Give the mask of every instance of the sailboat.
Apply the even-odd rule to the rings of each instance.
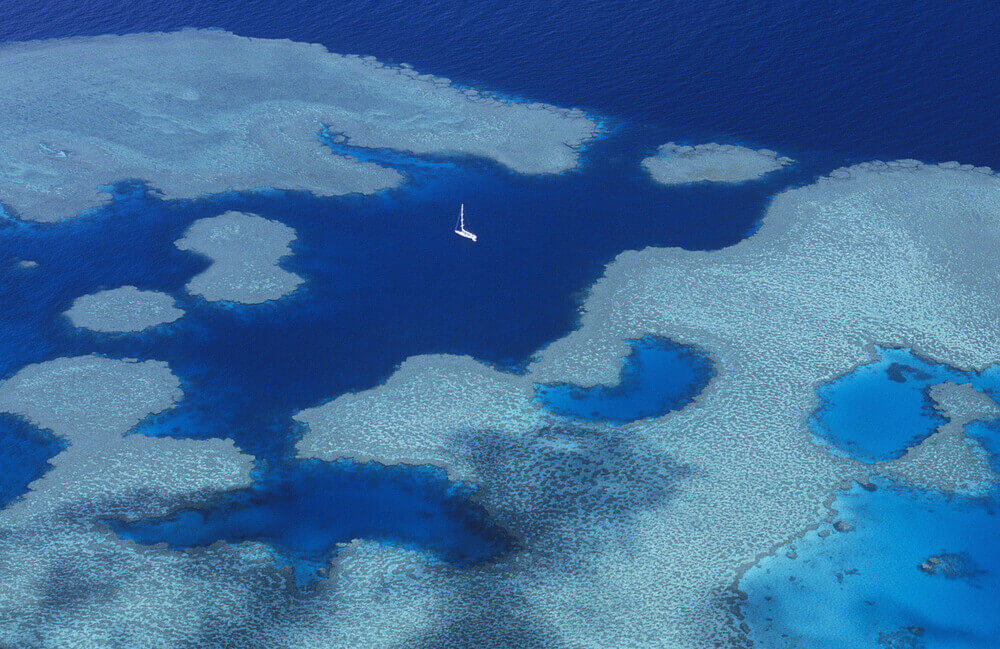
[[[477,235],[465,229],[464,222],[464,204],[462,204],[460,210],[460,216],[455,228],[454,232],[460,236],[467,238],[474,242],[477,242]]]

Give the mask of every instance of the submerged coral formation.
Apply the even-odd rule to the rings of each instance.
[[[282,257],[291,254],[290,244],[295,238],[295,231],[286,225],[254,215],[231,211],[216,217],[201,219],[192,224],[183,237],[175,242],[177,248],[202,254],[213,260],[209,268],[194,277],[186,286],[187,292],[204,297],[207,301],[225,301],[254,304],[276,299],[291,293],[303,282],[302,278],[281,268],[278,264]]]
[[[929,396],[947,420],[931,435],[906,451],[900,459],[876,465],[876,469],[907,484],[925,489],[932,489],[946,493],[973,496],[984,496],[1000,483],[1000,478],[990,465],[988,452],[976,438],[966,435],[964,428],[973,421],[988,421],[1000,418],[1000,407],[987,395],[977,390],[967,383],[944,382],[930,387]]]
[[[464,356],[430,355],[407,359],[383,385],[273,416],[292,417],[305,428],[295,450],[313,466],[337,459],[442,466],[509,535],[517,549],[467,567],[447,563],[427,551],[361,539],[340,546],[312,590],[300,593],[290,570],[277,567],[271,548],[223,525],[228,541],[182,550],[126,542],[100,521],[163,519],[176,512],[250,485],[254,459],[224,439],[176,439],[127,434],[140,422],[182,400],[181,383],[164,361],[78,356],[29,365],[0,383],[0,407],[67,443],[21,499],[0,511],[1,642],[6,646],[473,647],[742,646],[768,637],[795,647],[813,636],[774,613],[772,576],[787,584],[804,560],[861,566],[871,574],[816,572],[789,591],[848,618],[875,589],[872,578],[893,570],[941,600],[956,592],[961,605],[928,612],[930,622],[966,628],[990,578],[992,537],[964,540],[989,512],[959,495],[983,469],[984,453],[958,453],[966,424],[996,416],[995,405],[960,385],[934,379],[930,392],[948,422],[900,460],[877,466],[815,443],[808,422],[821,401],[816,388],[871,362],[879,348],[905,348],[969,376],[1000,359],[1000,303],[989,268],[1000,248],[1000,180],[986,169],[901,161],[851,166],[774,198],[757,233],[736,245],[712,252],[653,247],[619,254],[587,295],[577,330],[541,350],[522,374],[507,373]],[[333,194],[374,191],[400,183],[399,173],[324,149],[317,133],[337,133],[352,146],[486,157],[525,174],[570,169],[596,125],[582,113],[500,100],[455,88],[448,81],[307,45],[191,30],[2,46],[0,61],[11,92],[1,97],[0,198],[25,218],[52,221],[100,204],[108,182],[140,177],[171,198],[268,186]],[[635,409],[644,419],[606,417],[572,427],[534,402],[534,385],[616,386],[631,342],[655,336],[703,351],[716,371],[702,391],[675,411]],[[195,222],[176,246],[211,258],[187,290],[208,299],[255,304],[290,294],[304,280],[278,266],[296,236],[291,227],[250,214],[231,212]],[[687,148],[668,145],[646,166],[660,182],[740,182],[790,163],[773,152],[712,145]],[[846,628],[836,647],[935,638],[935,629],[891,601],[878,602],[879,628]],[[881,476],[831,500],[841,485],[880,470],[950,494],[903,490]],[[240,499],[230,513],[266,516],[267,510]],[[271,487],[301,506],[280,472]],[[953,521],[927,538],[919,533],[938,520]],[[254,518],[264,530],[294,526]],[[927,472],[945,460],[948,474]],[[51,111],[67,101],[80,109]]]
[[[792,159],[766,149],[755,150],[740,146],[712,143],[693,145],[681,145],[670,142],[660,146],[655,154],[642,160],[641,164],[656,182],[667,185],[701,182],[735,183],[753,180],[793,163]]]
[[[183,503],[201,502],[215,492],[249,484],[252,457],[241,454],[230,440],[177,440],[122,435],[147,415],[172,407],[181,396],[178,381],[163,362],[118,360],[86,355],[27,366],[0,384],[0,410],[18,415],[69,442],[50,462],[54,466],[17,502],[0,512],[0,552],[6,558],[0,571],[6,590],[0,604],[4,645],[13,647],[44,646],[80,646],[84,644],[141,644],[150,640],[144,627],[157,622],[142,622],[141,598],[164,586],[197,591],[197,582],[215,578],[179,555],[172,556],[128,545],[95,524],[100,517],[111,516],[129,519],[160,515]],[[198,618],[205,613],[200,604],[190,612]]]
[[[65,313],[75,327],[84,328],[101,332],[136,332],[158,325],[175,321],[184,315],[184,311],[176,307],[174,299],[164,293],[140,290],[134,286],[124,286],[114,289],[106,290],[77,298]]]
[[[140,177],[168,198],[191,198],[206,193],[274,188],[310,191],[320,195],[368,193],[397,185],[402,179],[397,171],[329,152],[317,136],[325,129],[345,135],[353,146],[488,157],[521,173],[552,173],[575,167],[579,145],[593,136],[597,125],[583,114],[542,104],[513,103],[453,87],[448,80],[407,69],[388,67],[369,57],[333,55],[319,45],[241,37],[218,30],[183,30],[178,32],[116,35],[9,44],[0,47],[0,74],[5,92],[0,97],[0,200],[24,219],[47,221],[70,217],[106,202],[107,184]]]
[[[904,163],[856,166],[775,198],[758,233],[737,245],[714,253],[654,248],[619,255],[584,304],[580,329],[545,348],[524,375],[507,374],[464,357],[430,356],[409,359],[384,385],[302,411],[296,417],[307,426],[298,454],[329,460],[343,455],[376,461],[435,463],[476,485],[475,499],[517,540],[519,550],[485,565],[458,568],[416,551],[360,541],[342,548],[311,595],[298,595],[259,543],[220,544],[183,553],[129,544],[92,528],[94,517],[162,516],[176,501],[246,484],[249,459],[224,442],[120,437],[145,413],[169,407],[180,395],[166,365],[84,357],[31,366],[0,386],[0,404],[68,437],[71,444],[25,498],[0,514],[0,522],[11,531],[2,541],[19,574],[2,574],[15,596],[4,600],[5,640],[17,647],[41,638],[52,646],[70,646],[81,637],[110,639],[119,628],[163,644],[230,641],[245,646],[375,646],[635,646],[706,647],[743,642],[760,627],[740,622],[732,585],[744,569],[831,515],[824,503],[835,486],[870,469],[813,444],[807,420],[817,406],[817,386],[872,360],[871,342],[914,349],[923,356],[966,370],[996,362],[1000,335],[990,326],[1000,315],[993,285],[981,276],[982,261],[998,249],[1000,184],[994,176],[965,170]],[[652,334],[706,351],[718,374],[683,410],[619,426],[562,427],[532,401],[532,383],[615,384],[630,341]],[[841,507],[839,520],[811,534],[827,543],[865,536],[865,522]],[[83,578],[96,595],[73,600],[66,590],[38,600],[50,576],[68,571]],[[914,548],[913,574],[931,579],[918,565],[943,551],[961,556],[963,547]],[[967,419],[950,387],[933,392],[955,420]],[[178,452],[168,465],[144,454]],[[124,460],[144,469],[140,476],[122,470]],[[802,557],[810,544],[780,554]],[[206,471],[206,460],[227,469]]]
[[[231,441],[215,440],[201,441],[122,435],[144,418],[172,407],[182,397],[178,380],[163,362],[107,359],[96,355],[57,359],[25,367],[0,385],[0,411],[17,414],[38,428],[48,430],[69,442],[65,450],[50,461],[54,467],[42,480],[32,485],[32,493],[16,506],[0,515],[6,518],[34,510],[49,511],[73,502],[89,512],[89,503],[134,508],[133,516],[159,511],[157,503],[215,487],[247,482],[249,469],[248,456],[241,456]]]
[[[457,452],[454,435],[479,431],[510,434],[542,426],[546,421],[544,413],[531,403],[533,389],[530,380],[516,375],[502,373],[471,358],[440,355],[413,357],[404,362],[384,384],[360,394],[348,393],[322,405],[299,412],[293,417],[308,428],[295,447],[300,455],[330,461],[344,456],[360,461],[374,460],[387,464],[403,463],[436,465],[445,468],[454,479],[477,481],[474,462]]]

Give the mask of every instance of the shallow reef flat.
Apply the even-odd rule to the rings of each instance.
[[[278,264],[281,258],[291,254],[290,244],[296,237],[294,229],[281,223],[250,214],[231,211],[218,216],[196,220],[175,244],[178,249],[198,253],[209,257],[213,262],[208,269],[192,278],[185,288],[189,293],[202,296],[209,301],[225,301],[249,304],[255,304],[277,299],[293,292],[304,280],[300,277],[281,268]]]
[[[767,149],[756,150],[734,145],[712,143],[693,145],[681,145],[670,142],[660,146],[655,154],[642,160],[641,164],[656,182],[667,185],[701,182],[736,183],[754,180],[794,162],[791,158],[780,156],[775,152]]]
[[[381,64],[373,58],[332,54],[319,45],[242,37],[218,30],[184,30],[176,32],[98,36],[0,45],[0,114],[0,201],[25,219],[51,221],[72,216],[107,201],[106,186],[121,180],[141,178],[169,199],[197,197],[202,194],[268,188],[310,191],[318,195],[370,193],[401,183],[398,171],[332,153],[319,139],[320,131],[342,134],[352,146],[486,157],[521,173],[554,173],[575,167],[580,145],[595,134],[597,124],[580,112],[546,105],[511,102],[452,86],[449,80]]]
[[[136,332],[162,324],[173,322],[184,315],[184,311],[176,307],[174,299],[168,295],[155,291],[143,291],[134,286],[124,286],[79,297],[65,313],[75,327],[101,332]]]
[[[471,569],[451,566],[422,552],[365,541],[343,547],[311,594],[299,594],[260,543],[223,544],[182,552],[127,543],[93,525],[93,518],[157,516],[183,495],[246,486],[250,459],[225,442],[120,437],[148,412],[168,407],[181,396],[165,365],[84,357],[31,366],[0,386],[0,404],[56,431],[69,430],[70,445],[24,498],[0,513],[8,569],[1,575],[13,594],[3,601],[2,640],[12,646],[77,646],[81,640],[121,638],[122,628],[148,644],[324,647],[557,646],[740,647],[748,638],[733,585],[744,569],[831,517],[830,496],[845,480],[870,474],[876,469],[814,445],[807,421],[819,405],[818,386],[873,361],[877,347],[908,347],[926,358],[968,371],[996,362],[1000,348],[995,323],[1000,313],[993,285],[979,271],[999,247],[1000,180],[974,170],[907,163],[854,166],[775,197],[758,232],[738,245],[712,253],[653,248],[619,255],[589,294],[579,330],[545,348],[523,376],[505,373],[463,357],[427,356],[408,360],[386,384],[300,413],[309,429],[297,449],[303,455],[442,464],[477,487],[476,499],[517,539],[519,551]],[[579,426],[547,413],[532,401],[534,383],[616,384],[631,341],[655,334],[708,353],[717,374],[692,404],[663,416],[619,426],[596,423]],[[155,468],[141,480],[169,497],[114,497],[120,484],[134,480],[107,456]],[[154,461],[124,455],[127,443],[192,450],[167,473]],[[76,474],[61,471],[71,452],[83,453],[94,436],[102,440]],[[195,455],[217,458],[228,471],[193,469]],[[959,419],[957,395],[942,394],[940,403]],[[81,384],[109,387],[75,400]],[[64,523],[68,511],[88,521]]]
[[[456,453],[454,436],[477,431],[488,431],[508,435],[542,426],[551,419],[531,403],[534,386],[524,377],[502,373],[467,356],[430,355],[408,358],[384,384],[366,392],[343,394],[330,402],[298,412],[293,419],[306,425],[306,431],[296,445],[299,457],[332,461],[342,456],[363,462],[429,464],[445,468],[452,479],[475,482],[480,478],[471,459]]]
[[[180,440],[124,434],[146,417],[173,407],[182,397],[179,381],[164,362],[111,359],[93,355],[55,359],[23,368],[0,385],[0,411],[16,414],[36,427],[66,440],[66,448],[50,461],[54,468],[33,484],[25,499],[0,513],[4,525],[31,511],[45,512],[75,503],[83,517],[90,516],[90,507],[110,507],[128,517],[150,515],[163,509],[165,503],[217,487],[225,488],[248,483],[251,457],[240,454],[231,440]]]
[[[199,582],[215,578],[178,553],[164,553],[123,542],[98,523],[104,517],[132,519],[161,515],[183,504],[200,503],[217,492],[249,485],[252,457],[240,453],[231,440],[181,440],[124,434],[146,416],[171,407],[182,397],[178,381],[165,364],[86,356],[58,359],[28,366],[0,384],[0,410],[19,415],[46,433],[65,438],[67,446],[49,462],[53,465],[21,498],[0,512],[0,577],[4,584],[4,597],[0,599],[0,634],[6,647],[72,647],[90,644],[148,646],[147,628],[158,624],[142,603],[161,586],[169,583],[176,594],[199,592]],[[255,561],[250,551],[235,557],[223,550],[225,566],[242,565]],[[190,614],[200,620],[207,602],[197,599],[199,612]],[[99,611],[117,610],[113,617]],[[216,592],[226,603],[225,593]]]
[[[733,585],[745,567],[833,515],[827,504],[837,486],[880,470],[815,445],[807,422],[820,403],[816,388],[877,358],[876,346],[911,348],[924,357],[965,370],[980,369],[1000,359],[1000,334],[989,324],[1000,319],[1000,302],[981,268],[1000,248],[1000,180],[983,170],[905,161],[854,166],[775,197],[757,234],[735,246],[712,252],[652,248],[620,255],[592,289],[583,309],[581,328],[544,349],[522,377],[446,357],[410,358],[384,386],[332,401],[310,417],[300,454],[332,458],[344,439],[337,427],[358,412],[365,417],[347,446],[351,454],[399,461],[411,438],[436,463],[450,463],[479,486],[478,500],[522,540],[523,550],[504,562],[502,577],[484,569],[444,578],[431,565],[424,573],[429,588],[454,589],[452,579],[467,582],[446,626],[431,625],[425,635],[438,647],[461,628],[488,643],[503,638],[533,638],[527,645],[709,647],[747,642]],[[718,374],[693,402],[677,412],[621,426],[570,427],[556,418],[535,425],[523,397],[527,382],[615,385],[630,341],[652,334],[706,351]],[[476,428],[448,411],[467,398],[475,402],[475,423],[508,422]],[[484,382],[507,397],[478,399],[471,387]],[[975,475],[982,463],[955,467],[955,476]],[[363,429],[382,431],[366,449]],[[488,619],[475,612],[473,602],[494,612]]]
[[[987,395],[975,389],[969,383],[957,384],[949,381],[931,386],[928,395],[945,421],[929,436],[905,450],[899,459],[874,464],[877,470],[905,484],[946,494],[986,498],[1000,483],[1000,478],[991,466],[989,453],[977,435],[968,435],[965,428],[973,422],[988,422],[1000,418],[1000,407]]]

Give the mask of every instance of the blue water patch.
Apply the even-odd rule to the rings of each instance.
[[[619,251],[651,244],[704,248],[728,246],[753,230],[771,194],[790,182],[806,180],[814,170],[806,166],[779,180],[722,189],[658,187],[637,164],[652,143],[647,132],[622,126],[612,138],[593,142],[582,169],[558,175],[526,177],[480,159],[413,156],[383,149],[365,152],[371,158],[403,169],[410,179],[403,187],[372,196],[316,197],[304,192],[229,193],[192,200],[161,201],[143,182],[116,183],[111,205],[57,225],[11,222],[0,235],[0,296],[9,307],[0,323],[0,375],[7,376],[29,363],[88,353],[165,361],[181,380],[185,397],[178,406],[143,421],[131,434],[196,438],[229,438],[261,462],[259,486],[179,516],[177,524],[117,529],[137,540],[165,540],[178,547],[255,537],[274,545],[276,554],[306,580],[341,542],[359,536],[419,547],[453,559],[502,553],[504,544],[462,529],[462,519],[431,515],[432,525],[418,512],[465,511],[445,484],[420,488],[424,468],[404,467],[363,472],[343,462],[307,468],[288,460],[298,434],[291,415],[343,393],[377,386],[408,356],[436,352],[466,354],[516,372],[539,347],[573,329],[580,295]],[[247,211],[290,225],[298,236],[282,266],[307,280],[295,295],[264,305],[217,305],[187,294],[183,286],[210,262],[173,246],[193,221],[229,210]],[[78,296],[126,284],[169,293],[187,313],[169,326],[129,335],[110,335],[76,329],[61,315]],[[323,508],[302,505],[295,538],[275,531],[289,524],[282,514],[305,492],[276,485],[295,480],[344,493]],[[381,500],[384,515],[363,520],[339,507],[366,511],[365,496],[347,483],[360,480]],[[468,226],[481,236],[474,246],[452,234],[458,205],[464,201]],[[34,259],[40,264],[29,272],[17,267],[15,259]],[[711,227],[693,229],[686,225],[694,219]],[[434,530],[452,539],[431,538]],[[358,152],[342,142],[344,153]]]
[[[915,355],[908,349],[878,348],[879,359],[821,386],[817,390],[822,403],[810,421],[815,433],[852,457],[867,462],[889,460],[901,457],[907,448],[933,433],[944,421],[927,394],[927,388],[943,381],[970,382],[970,375],[946,365],[932,362]]]
[[[1000,635],[1000,554],[996,550],[1000,521],[996,499],[977,500],[911,491],[879,478],[874,492],[857,486],[839,497],[833,506],[855,529],[821,538],[815,530],[791,544],[798,558],[787,558],[788,545],[747,572],[738,586],[749,597],[741,604],[756,647],[856,648],[995,649]]]
[[[410,62],[421,71],[447,76],[469,85],[586,109],[670,130],[668,138],[739,138],[773,148],[798,159],[800,150],[834,151],[838,157],[948,159],[1000,167],[1000,151],[994,139],[981,136],[995,128],[994,99],[1000,95],[1000,52],[991,37],[1000,25],[1000,10],[993,2],[889,1],[842,0],[836,4],[761,0],[750,5],[723,0],[697,2],[570,0],[559,2],[459,0],[330,2],[313,0],[288,0],[275,12],[249,0],[153,0],[72,2],[68,0],[0,0],[0,41],[98,34],[170,30],[189,26],[226,28],[240,35],[321,43],[335,52],[369,54],[389,62]]]
[[[705,387],[714,374],[712,363],[708,358],[691,347],[683,346],[661,337],[649,336],[627,342],[633,349],[623,360],[619,383],[614,386],[581,387],[570,384],[535,384],[536,400],[553,413],[582,420],[624,423],[650,417],[660,416],[687,404]]]
[[[990,455],[990,463],[994,471],[1000,474],[1000,420],[993,420],[989,421],[974,421],[967,424],[964,430],[965,434],[977,440],[986,450]],[[989,396],[998,404],[1000,404],[1000,363],[985,368],[982,372],[976,373],[971,380],[972,386]]]
[[[8,414],[0,414],[0,507],[4,507],[24,494],[29,484],[40,477],[51,467],[47,461],[63,450],[66,445],[64,441],[38,429],[18,417]]]
[[[280,563],[292,566],[298,583],[304,588],[324,575],[338,544],[360,538],[376,539],[403,546],[424,549],[453,564],[467,566],[496,558],[514,549],[514,542],[501,528],[491,522],[485,511],[470,500],[472,488],[449,483],[443,470],[431,467],[387,466],[373,463],[359,464],[344,459],[331,463],[312,460],[291,462],[267,473],[250,488],[229,493],[213,501],[208,509],[185,509],[163,519],[150,519],[137,522],[103,521],[122,536],[144,544],[163,542],[176,549],[207,546],[219,540],[231,542],[260,541],[272,547]]]
[[[222,27],[243,35],[323,43],[333,51],[369,54],[481,87],[612,116],[627,123],[612,137],[587,147],[581,172],[525,178],[483,161],[412,157],[373,150],[364,158],[403,167],[413,180],[404,188],[374,196],[319,199],[302,192],[231,194],[191,201],[159,202],[138,188],[88,217],[53,226],[9,222],[0,235],[0,376],[8,376],[27,363],[91,352],[167,361],[184,383],[185,399],[178,407],[142,424],[141,434],[231,438],[271,468],[253,489],[229,496],[205,511],[180,513],[169,535],[162,520],[134,533],[196,545],[216,538],[258,538],[272,544],[303,574],[313,569],[333,541],[355,533],[433,548],[445,557],[452,545],[435,543],[417,512],[430,507],[429,520],[454,534],[460,548],[465,534],[433,513],[450,500],[448,488],[397,487],[407,482],[394,469],[362,477],[388,503],[376,525],[334,524],[335,505],[312,503],[306,492],[280,482],[301,480],[319,489],[339,490],[343,480],[363,480],[351,464],[335,463],[322,470],[288,462],[292,413],[335,396],[377,385],[406,357],[430,352],[466,353],[493,364],[519,369],[534,350],[574,328],[580,294],[619,251],[652,245],[710,249],[728,246],[752,232],[772,195],[844,164],[871,158],[910,157],[1000,165],[995,139],[981,137],[993,128],[999,51],[993,45],[998,13],[992,3],[894,2],[797,3],[767,0],[746,8],[727,0],[687,3],[578,1],[567,2],[327,2],[288,0],[277,13],[240,0],[43,1],[26,3],[1,0],[0,41],[193,27]],[[281,263],[307,280],[295,296],[272,305],[220,308],[184,294],[184,284],[209,262],[172,246],[192,221],[231,209],[250,211],[296,228],[295,256]],[[741,186],[659,187],[639,167],[639,159],[667,140],[731,142],[773,148],[800,161],[781,173]],[[77,296],[124,284],[169,292],[188,313],[166,330],[117,337],[73,330],[60,315]],[[585,412],[628,420],[663,407],[663,386],[681,386],[682,367],[617,400],[611,387],[578,400],[598,402]],[[465,202],[469,228],[481,236],[474,246],[451,235],[457,204]],[[936,420],[921,413],[909,426],[917,438]],[[41,264],[28,274],[14,267],[13,259],[35,259]],[[289,505],[303,515],[300,522],[281,518]],[[898,434],[901,449],[912,437]]]

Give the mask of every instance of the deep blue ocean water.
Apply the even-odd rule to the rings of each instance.
[[[663,129],[667,138],[701,141],[718,137],[767,145],[793,157],[819,151],[850,159],[910,157],[1000,166],[994,107],[1000,91],[1000,53],[995,45],[1000,9],[988,0],[843,0],[834,4],[795,0],[708,0],[696,3],[673,0],[573,0],[490,2],[482,0],[357,0],[342,2],[287,0],[278,7],[267,0],[133,0],[125,4],[116,0],[1,0],[0,41],[197,27],[222,27],[243,35],[323,43],[334,52],[369,54],[386,61],[401,62],[472,85],[583,108]]]
[[[384,157],[413,177],[406,187],[367,198],[319,199],[305,193],[230,194],[193,201],[162,202],[125,183],[111,208],[57,226],[10,222],[0,227],[0,378],[31,362],[89,352],[165,360],[182,380],[186,397],[179,407],[144,422],[138,434],[231,438],[260,459],[260,482],[251,490],[225,497],[211,509],[131,528],[135,538],[183,545],[244,538],[264,539],[301,573],[313,572],[334,543],[358,534],[425,548],[447,559],[478,558],[509,549],[471,501],[435,471],[290,462],[286,456],[301,430],[291,425],[290,414],[343,393],[377,385],[407,356],[432,352],[467,353],[503,367],[520,368],[535,350],[573,328],[581,295],[616,253],[652,245],[714,250],[751,234],[772,195],[839,166],[863,160],[908,157],[1000,166],[995,110],[1000,96],[1000,48],[995,47],[1000,11],[994,2],[907,1],[818,3],[800,1],[708,2],[560,0],[549,2],[304,2],[139,0],[86,2],[0,0],[0,41],[197,27],[220,27],[245,35],[320,42],[333,51],[368,54],[503,94],[582,108],[605,119],[610,132],[587,148],[579,170],[556,176],[524,178],[482,161]],[[220,308],[186,296],[182,286],[207,263],[172,246],[191,222],[230,209],[250,211],[296,228],[295,255],[283,264],[308,280],[298,294],[269,305]],[[719,141],[772,148],[799,163],[754,184],[658,188],[639,171],[638,161],[667,139],[688,143]],[[60,315],[78,295],[126,284],[170,292],[189,313],[178,322],[137,335],[101,335],[73,330]],[[17,497],[59,449],[54,441],[0,420],[1,502]],[[862,421],[855,433],[870,446],[843,445],[867,458],[892,453],[933,426],[913,374],[906,376],[904,433],[878,441]],[[460,201],[481,241],[473,247],[449,233]],[[902,496],[877,502],[901,517],[913,500]],[[302,512],[301,524],[286,534],[280,508]],[[997,432],[986,424],[977,433],[995,453]],[[13,259],[36,259],[39,269],[17,269]],[[888,593],[905,584],[890,576],[879,582]],[[339,497],[352,504],[340,512],[327,504]]]

